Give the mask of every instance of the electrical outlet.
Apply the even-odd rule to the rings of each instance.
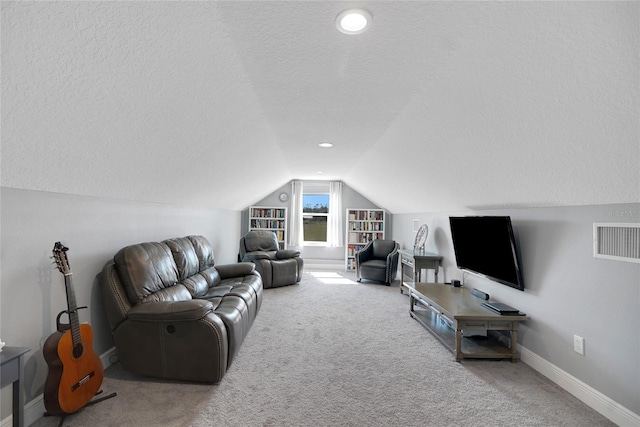
[[[584,355],[584,338],[577,335],[574,335],[574,351],[580,354],[580,355]]]
[[[416,232],[419,230],[420,226],[420,220],[418,219],[413,219],[413,231]]]

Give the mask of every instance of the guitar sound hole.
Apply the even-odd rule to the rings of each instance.
[[[173,334],[176,330],[176,329],[174,325],[171,325],[167,326],[167,331],[169,334]]]
[[[79,345],[74,346],[73,351],[73,355],[75,358],[79,358],[83,353],[83,345],[81,344],[77,344]]]

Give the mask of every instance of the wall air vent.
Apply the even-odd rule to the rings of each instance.
[[[594,257],[599,258],[629,262],[640,263],[640,223],[594,223]]]

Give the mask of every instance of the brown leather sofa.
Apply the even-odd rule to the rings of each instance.
[[[264,288],[268,288],[277,287],[294,284],[301,280],[303,268],[303,260],[300,256],[300,251],[294,250],[279,249],[277,237],[274,232],[262,230],[252,230],[240,239],[239,248],[239,261],[254,263],[262,278]]]
[[[173,379],[212,383],[218,383],[230,366],[261,306],[263,287],[261,278],[252,263],[243,263],[214,266],[213,246],[202,236],[188,236],[163,241],[137,244],[126,247],[117,252],[112,261],[106,264],[100,276],[101,290],[117,353],[124,369],[138,374]]]

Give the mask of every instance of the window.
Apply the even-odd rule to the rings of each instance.
[[[325,193],[303,193],[303,239],[305,243],[327,243],[327,223],[329,212],[329,194]]]

